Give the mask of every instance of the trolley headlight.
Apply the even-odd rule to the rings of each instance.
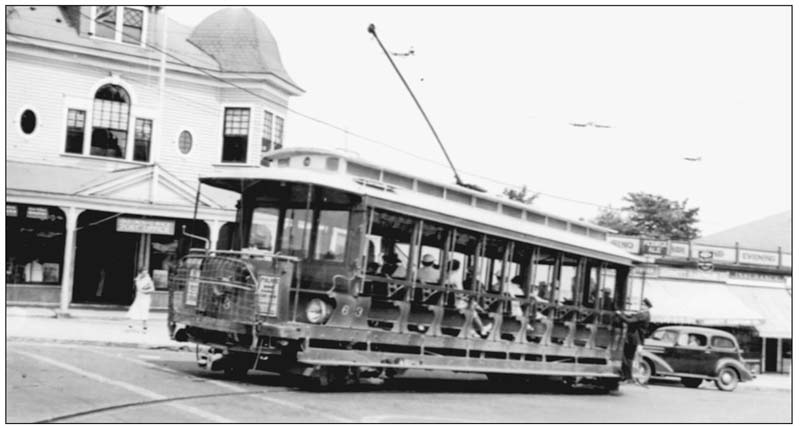
[[[307,303],[305,313],[306,313],[306,317],[311,323],[318,324],[324,323],[328,318],[331,314],[332,310],[331,306],[322,300],[317,298],[313,298]]]

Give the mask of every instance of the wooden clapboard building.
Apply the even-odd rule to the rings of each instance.
[[[262,153],[282,146],[289,99],[303,92],[283,68],[277,44],[264,22],[245,8],[219,10],[192,29],[168,19],[162,6],[15,6],[6,8],[7,36],[7,109],[6,298],[10,304],[58,305],[63,311],[78,303],[125,305],[132,301],[132,282],[137,266],[147,267],[160,290],[166,288],[166,277],[180,253],[193,243],[181,234],[182,228],[210,239],[213,245],[225,240],[235,218],[236,197],[213,189],[203,192],[196,214],[197,175],[227,168],[258,168]],[[155,295],[155,306],[165,305],[163,292]]]

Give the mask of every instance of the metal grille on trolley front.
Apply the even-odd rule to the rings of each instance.
[[[224,320],[252,323],[256,320],[257,309],[256,300],[256,279],[246,262],[236,258],[215,256],[190,256],[185,258],[173,281],[173,308],[180,312],[197,314]]]

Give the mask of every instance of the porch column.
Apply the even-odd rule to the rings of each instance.
[[[205,220],[209,228],[209,244],[210,248],[209,249],[213,251],[217,249],[217,244],[220,230],[223,224],[223,223],[218,220]]]
[[[71,304],[73,289],[73,275],[75,259],[75,235],[78,216],[85,210],[72,207],[62,207],[66,217],[66,227],[61,288],[59,314],[68,316],[69,305]]]
[[[762,345],[761,356],[760,373],[764,373],[765,372],[766,352],[766,337],[761,337]]]
[[[776,364],[776,368],[778,373],[783,373],[783,362],[782,349],[783,339],[778,337],[777,342],[777,353],[776,357],[777,359]]]

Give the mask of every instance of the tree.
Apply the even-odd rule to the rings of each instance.
[[[700,208],[687,208],[687,199],[681,202],[670,200],[662,196],[641,192],[630,192],[622,199],[629,204],[621,210],[615,211],[609,207],[602,209],[594,220],[596,224],[614,229],[623,234],[639,235],[657,239],[690,240],[698,237],[700,230],[693,226],[698,222],[697,216]]]
[[[503,195],[507,197],[508,199],[526,204],[530,204],[541,194],[532,192],[529,194],[529,189],[524,184],[520,190],[516,190],[512,188],[507,188],[503,190]]]

